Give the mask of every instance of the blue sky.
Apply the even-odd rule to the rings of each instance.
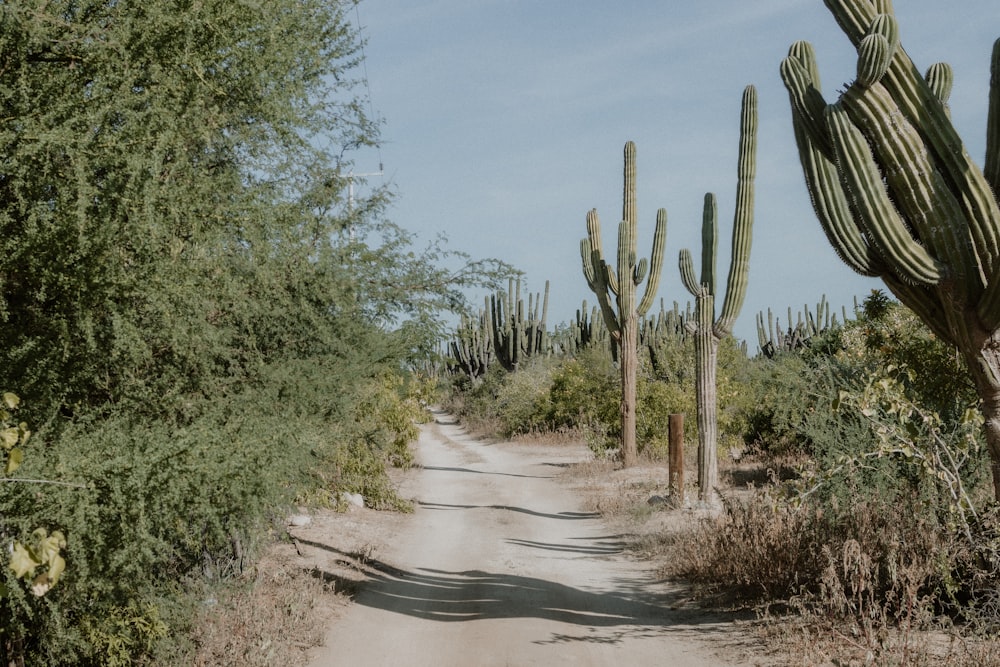
[[[690,300],[679,279],[677,256],[682,247],[700,256],[701,207],[706,191],[718,195],[720,236],[718,267],[721,283],[728,268],[736,179],[739,108],[743,87],[754,83],[759,93],[758,163],[754,233],[748,294],[735,331],[756,351],[755,313],[773,308],[783,321],[788,305],[797,311],[825,296],[838,311],[882,283],[857,276],[840,263],[821,232],[808,201],[794,144],[787,96],[777,72],[791,42],[804,38],[816,48],[827,101],[854,76],[855,52],[820,0],[705,0],[700,2],[549,0],[364,0],[354,14],[367,38],[366,67],[373,109],[384,121],[381,150],[356,156],[356,172],[385,172],[370,182],[391,184],[398,197],[388,217],[427,240],[444,233],[451,247],[478,257],[497,257],[525,271],[528,290],[535,292],[551,281],[550,322],[570,321],[583,300],[595,303],[581,274],[579,249],[588,209],[598,208],[604,228],[605,247],[617,245],[613,235],[621,213],[622,149],[627,139],[637,143],[640,256],[649,256],[657,208],[668,211],[667,251],[659,294],[668,304]],[[951,113],[971,155],[982,165],[991,48],[1000,31],[1000,7],[995,0],[895,0],[903,45],[920,70],[939,60],[949,62],[956,71]]]

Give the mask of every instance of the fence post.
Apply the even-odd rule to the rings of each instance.
[[[669,432],[668,437],[669,443],[668,464],[669,484],[671,500],[678,506],[684,506],[684,483],[683,430],[684,414],[669,414]]]

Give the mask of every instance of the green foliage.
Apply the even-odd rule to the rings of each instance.
[[[793,43],[779,69],[791,101],[793,127],[807,186],[820,224],[839,257],[860,274],[880,277],[890,291],[941,339],[957,347],[979,396],[997,501],[1000,493],[1000,359],[993,340],[1000,327],[1000,201],[996,198],[1000,145],[995,129],[989,130],[985,171],[973,162],[949,116],[948,101],[954,77],[948,64],[935,63],[922,74],[901,46],[899,26],[891,2],[859,2],[842,0],[825,4],[858,52],[857,78],[840,91],[836,103],[828,104],[823,98],[815,52],[808,42]],[[994,49],[990,85],[990,127],[1000,118],[1000,47]]]
[[[18,423],[14,421],[14,413],[20,405],[20,399],[17,395],[10,392],[4,392],[0,404],[0,454],[3,458],[3,476],[9,476],[20,467],[24,457],[24,447],[32,433],[25,422]]]
[[[136,420],[123,413],[88,424],[76,422],[38,433],[37,454],[25,462],[24,472],[57,480],[68,478],[86,481],[89,490],[53,486],[17,488],[0,498],[0,513],[5,517],[43,517],[73,539],[66,554],[69,569],[42,605],[21,595],[9,600],[10,627],[25,635],[27,654],[47,665],[101,663],[149,651],[149,643],[164,635],[154,629],[165,622],[173,635],[186,621],[166,612],[178,602],[169,602],[204,578],[223,582],[250,566],[267,526],[282,518],[296,499],[322,489],[332,498],[344,491],[363,493],[371,506],[405,508],[408,504],[397,496],[385,472],[386,464],[410,461],[406,446],[413,433],[417,408],[401,391],[401,383],[388,373],[360,380],[346,397],[336,392],[346,390],[330,366],[306,364],[278,370],[270,381],[235,395],[191,408],[197,415],[182,428]]]
[[[962,419],[966,409],[978,399],[964,362],[955,348],[938,337],[911,311],[896,302],[889,300],[883,292],[875,289],[863,303],[863,317],[845,327],[838,340],[842,346],[844,355],[871,366],[896,366],[913,370],[906,382],[915,394],[919,403],[938,413],[946,420]]]
[[[620,436],[620,418],[619,407],[621,400],[620,378],[608,354],[604,350],[587,349],[576,357],[563,363],[553,374],[549,395],[549,402],[546,420],[552,429],[569,428],[595,428],[601,425],[603,431],[610,439],[609,446],[614,447]]]
[[[620,436],[621,387],[617,369],[606,349],[588,346],[571,357],[528,364],[516,373],[507,373],[495,367],[479,382],[474,384],[463,380],[452,387],[453,409],[477,426],[506,437],[527,433],[579,432],[597,456],[607,456],[617,449]],[[647,361],[641,364],[637,380],[638,409],[636,415],[638,452],[655,458],[667,455],[667,424],[670,413],[695,414],[693,341],[677,337],[664,337],[657,344],[658,363],[655,372]],[[720,427],[723,447],[736,446],[743,432],[745,416],[753,399],[743,388],[749,362],[734,340],[726,339],[720,345],[719,365]],[[697,421],[690,418],[685,420],[685,438],[689,443],[697,440]]]
[[[757,358],[746,376],[746,391],[752,398],[743,417],[745,423],[744,438],[747,444],[776,454],[801,453],[823,457],[872,449],[872,441],[867,425],[855,414],[834,411],[832,407],[841,390],[861,390],[871,376],[879,377],[890,367],[910,369],[905,384],[915,403],[937,414],[949,424],[963,418],[968,407],[975,404],[976,394],[953,348],[941,341],[914,315],[898,303],[887,300],[882,292],[876,291],[864,303],[858,318],[816,337],[808,348],[800,353],[776,355],[773,359]]]
[[[169,626],[161,619],[158,606],[131,604],[125,607],[116,607],[109,610],[100,618],[85,618],[81,624],[86,641],[101,658],[103,664],[109,667],[127,667],[133,664],[135,655],[149,655],[154,649],[157,642],[165,638],[169,631]]]
[[[441,311],[461,309],[465,286],[495,287],[510,267],[449,250],[442,238],[415,249],[415,237],[382,217],[390,198],[386,187],[347,202],[351,150],[378,141],[378,128],[353,90],[361,42],[346,13],[352,5],[311,0],[240,3],[212,0],[184,7],[162,0],[138,4],[31,0],[0,6],[0,157],[4,165],[0,199],[0,380],[24,394],[24,420],[38,427],[31,453],[16,474],[55,482],[43,485],[4,484],[0,496],[0,531],[25,546],[18,572],[53,573],[50,540],[66,535],[66,572],[42,601],[31,596],[7,567],[2,608],[5,660],[49,665],[139,663],[157,642],[184,630],[186,596],[207,578],[221,582],[247,565],[268,527],[294,500],[360,490],[375,507],[405,507],[385,475],[386,465],[408,465],[419,400],[400,384],[399,371],[432,350],[443,328]],[[2,464],[13,473],[28,431],[4,417]]]

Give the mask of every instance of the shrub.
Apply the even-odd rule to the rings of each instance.
[[[585,428],[601,430],[615,444],[620,436],[620,412],[621,394],[620,377],[610,357],[604,350],[591,347],[584,350],[579,356],[566,360],[553,372],[548,409],[545,419],[550,428]]]
[[[723,515],[702,521],[693,531],[671,538],[671,560],[662,568],[667,575],[684,577],[697,585],[702,593],[749,604],[793,603],[865,624],[878,617],[885,624],[906,617],[933,613],[933,594],[951,589],[951,568],[967,551],[938,521],[912,509],[912,503],[903,498],[883,499],[843,506],[816,504],[795,505],[771,495],[761,494],[744,501],[727,500]]]
[[[156,645],[185,631],[195,607],[184,600],[202,590],[201,582],[229,582],[251,565],[273,522],[283,516],[297,499],[321,489],[332,496],[341,491],[359,491],[375,507],[405,507],[386,476],[387,464],[408,462],[407,442],[414,432],[415,403],[408,401],[392,373],[353,379],[350,387],[322,360],[265,370],[264,381],[241,392],[206,400],[193,398],[184,424],[135,420],[130,414],[111,411],[99,418],[50,423],[33,438],[33,453],[23,464],[24,475],[85,484],[87,489],[18,485],[0,498],[5,531],[23,534],[38,525],[67,535],[66,574],[42,601],[13,586],[12,573],[4,572],[13,594],[3,601],[6,633],[22,638],[27,665],[133,664],[156,650]]]

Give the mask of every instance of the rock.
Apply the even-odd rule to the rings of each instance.
[[[361,508],[365,507],[364,497],[360,494],[344,492],[341,495],[341,501],[349,505]]]
[[[311,517],[307,515],[303,514],[297,514],[289,517],[288,524],[295,527],[301,527],[307,525],[311,522]]]

